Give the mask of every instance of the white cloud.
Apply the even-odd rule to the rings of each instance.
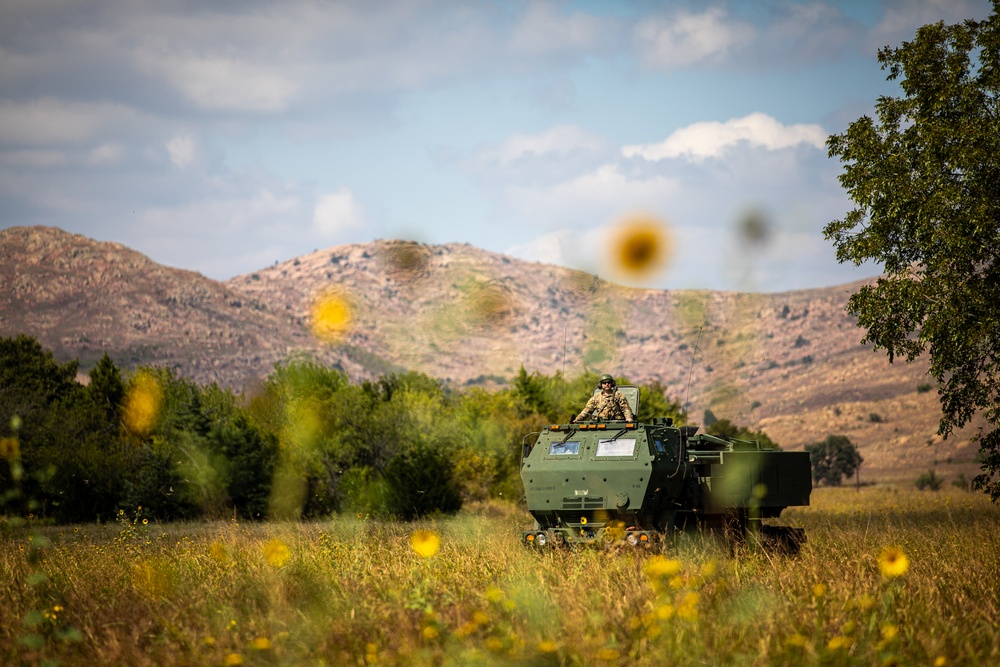
[[[597,251],[601,244],[601,240],[607,233],[601,227],[587,230],[579,230],[561,229],[550,232],[523,243],[513,245],[506,249],[503,253],[520,259],[558,265],[596,273],[599,259]]]
[[[126,107],[114,104],[99,104],[69,101],[52,97],[45,97],[25,102],[8,102],[0,104],[0,141],[18,145],[53,145],[86,141],[103,130],[120,126],[135,116],[134,112]]]
[[[582,51],[592,48],[600,41],[602,34],[608,30],[608,21],[603,21],[597,17],[578,12],[570,15],[564,15],[559,12],[558,5],[548,2],[534,2],[527,4],[527,9],[513,29],[510,40],[511,47],[516,52],[539,54],[571,50]]]
[[[725,10],[715,7],[697,15],[681,9],[672,16],[649,17],[638,22],[634,29],[633,39],[640,61],[647,67],[658,70],[670,70],[705,61],[720,60],[732,52],[740,50],[752,42],[756,34],[754,28],[748,24],[729,19]]]
[[[504,142],[498,146],[485,149],[479,153],[478,158],[491,162],[508,165],[525,158],[549,156],[565,156],[574,152],[597,152],[607,148],[607,141],[595,134],[576,126],[559,125],[537,134],[514,133]]]
[[[94,148],[89,152],[87,160],[90,164],[97,165],[112,165],[121,162],[126,152],[124,145],[116,142],[102,144]]]
[[[147,53],[141,58],[147,69],[162,76],[191,103],[199,109],[216,111],[279,112],[288,109],[298,89],[298,85],[275,68],[261,65],[248,60],[217,56],[180,56],[158,53]]]
[[[313,217],[314,226],[319,233],[329,236],[333,236],[364,229],[364,220],[361,208],[351,192],[344,187],[333,193],[322,195],[316,199]]]
[[[721,156],[728,149],[742,143],[772,151],[790,148],[803,144],[819,149],[824,147],[827,134],[820,125],[812,124],[785,125],[765,114],[757,112],[741,118],[732,119],[723,123],[713,121],[701,122],[676,130],[662,142],[653,144],[624,146],[621,154],[627,158],[638,157],[651,161],[681,157],[696,161]]]
[[[195,139],[189,135],[176,135],[165,144],[172,163],[177,167],[183,169],[190,166],[196,161],[198,153],[198,148]]]

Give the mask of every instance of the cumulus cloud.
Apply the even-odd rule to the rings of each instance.
[[[757,112],[744,117],[732,119],[723,123],[712,121],[696,123],[675,131],[662,142],[643,145],[631,145],[623,147],[622,154],[627,158],[638,157],[651,161],[682,157],[695,161],[721,156],[729,149],[741,143],[770,150],[780,150],[802,145],[823,149],[827,135],[821,126],[814,124],[785,125],[765,114]]]
[[[745,48],[755,37],[756,31],[750,24],[731,19],[723,8],[713,7],[699,14],[681,10],[670,16],[654,16],[639,21],[635,26],[633,36],[638,57],[645,66],[657,70],[669,70],[705,61],[718,61],[732,52]]]
[[[313,219],[315,229],[320,233],[326,236],[335,236],[363,229],[365,225],[361,208],[352,193],[347,188],[341,188],[335,192],[322,195],[318,197],[314,208]]]
[[[189,135],[177,135],[167,141],[166,146],[171,162],[177,167],[183,169],[192,165],[196,161],[198,153],[198,148],[195,139]]]

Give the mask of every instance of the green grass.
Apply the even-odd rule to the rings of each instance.
[[[144,525],[138,512],[115,523],[56,528],[0,523],[0,664],[232,664],[289,665],[394,664],[883,665],[975,665],[1000,663],[1000,510],[983,497],[953,489],[932,493],[906,488],[816,489],[811,507],[788,510],[784,522],[806,528],[808,542],[796,559],[743,549],[734,556],[714,538],[690,537],[656,554],[615,548],[536,552],[520,547],[519,533],[528,516],[505,504],[479,505],[452,519],[400,525],[346,516],[323,522],[250,524],[233,522]],[[909,561],[905,572],[889,579],[880,570],[879,555],[892,546]],[[440,540],[440,550],[424,559],[410,545],[415,530],[431,530]]]

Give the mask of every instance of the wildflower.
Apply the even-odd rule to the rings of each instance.
[[[663,556],[658,555],[649,559],[645,566],[645,570],[648,577],[652,578],[671,577],[680,573],[682,569],[682,565],[679,561],[667,559]]]
[[[428,530],[417,530],[411,536],[410,543],[413,550],[422,557],[427,558],[434,556],[438,551],[440,547],[440,539],[435,532]]]
[[[142,522],[143,524],[144,525],[148,525],[148,519],[146,519],[144,518]]]
[[[832,651],[844,650],[850,646],[851,642],[849,638],[842,635],[837,635],[830,639],[827,645],[827,648]]]
[[[905,574],[909,568],[909,560],[905,553],[898,547],[887,547],[883,549],[878,558],[878,564],[883,577],[890,578],[894,578]]]
[[[868,594],[863,594],[858,597],[856,604],[861,611],[868,611],[872,609],[875,603],[875,599],[872,595]]]
[[[486,613],[481,610],[475,610],[472,614],[472,622],[476,625],[485,625],[489,623],[489,617]]]
[[[256,650],[263,651],[271,649],[271,644],[270,640],[266,637],[256,637],[252,642],[252,647]]]
[[[489,637],[486,641],[486,648],[490,651],[496,653],[502,651],[504,647],[502,640],[496,637]]]
[[[674,616],[675,610],[673,606],[669,604],[663,604],[658,606],[656,610],[656,617],[661,620],[668,620]]]
[[[644,278],[656,273],[666,265],[671,254],[671,241],[666,225],[652,216],[639,215],[625,221],[617,228],[609,245],[610,255],[609,259],[613,269],[620,273],[632,278]]]
[[[785,642],[788,646],[796,648],[805,648],[808,644],[808,639],[803,635],[798,633],[794,633],[786,638]]]
[[[226,655],[224,660],[224,664],[228,667],[238,666],[243,664],[243,659],[241,655],[237,653],[230,653]]]
[[[611,662],[613,661],[617,661],[619,657],[619,653],[616,649],[610,648],[603,648],[597,652],[597,656],[598,660]]]
[[[273,539],[268,542],[264,548],[264,554],[267,561],[272,567],[279,568],[285,565],[291,555],[288,547],[279,540]]]
[[[824,597],[828,590],[828,586],[824,583],[818,583],[813,586],[812,593],[813,597],[818,599]]]
[[[214,646],[215,642],[216,641],[214,637],[210,636],[207,636],[202,640],[202,644],[208,647]]]
[[[326,342],[335,342],[341,339],[350,327],[352,318],[351,304],[345,296],[332,290],[321,293],[314,301],[311,310],[311,318],[310,327],[315,337]]]
[[[933,663],[934,667],[946,667],[948,662],[945,656],[938,656]]]
[[[366,644],[365,662],[368,664],[378,664],[378,655],[377,646],[373,643]]]
[[[701,569],[701,576],[708,579],[715,575],[718,567],[717,562],[713,559],[704,564]]]
[[[504,600],[505,596],[503,591],[495,587],[491,587],[486,591],[485,595],[488,601],[495,603],[498,603]]]
[[[163,391],[157,378],[146,370],[137,375],[125,398],[122,414],[123,421],[130,430],[140,435],[145,435],[151,431],[156,424],[159,416],[163,400]]]
[[[556,652],[558,649],[558,645],[554,641],[548,640],[543,640],[537,645],[537,649],[540,653],[544,653],[548,654]]]
[[[438,629],[432,625],[428,625],[423,628],[421,633],[425,640],[429,641],[434,639],[438,637],[440,633]]]
[[[887,642],[894,640],[898,635],[898,626],[891,624],[886,624],[881,627],[881,632],[883,639]]]

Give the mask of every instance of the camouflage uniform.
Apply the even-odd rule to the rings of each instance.
[[[602,392],[591,397],[584,408],[574,421],[580,421],[585,419],[593,413],[593,420],[602,421],[632,421],[634,417],[626,398],[621,392],[615,390],[610,394]]]

